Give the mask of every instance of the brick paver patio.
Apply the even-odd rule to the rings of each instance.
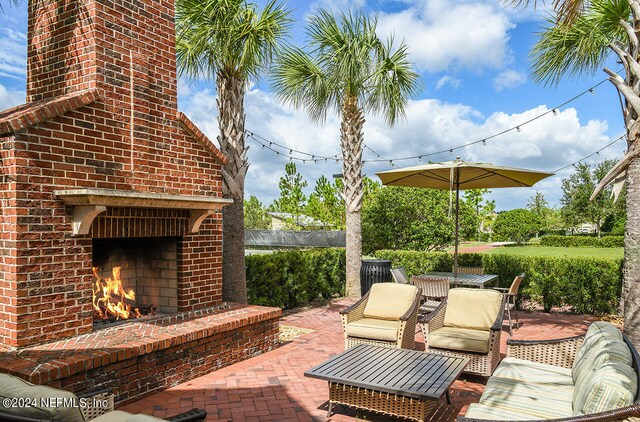
[[[303,372],[345,349],[338,310],[352,303],[347,300],[338,300],[327,306],[282,317],[281,325],[310,328],[316,331],[294,339],[273,351],[214,372],[125,406],[122,410],[164,417],[182,412],[194,407],[208,410],[208,421],[324,421],[327,407],[328,389],[326,382],[303,377]],[[583,333],[594,318],[572,315],[529,313],[521,312],[521,328],[514,331],[514,338],[525,339],[539,339],[567,337]],[[436,421],[453,421],[456,416],[465,412],[469,403],[477,402],[483,389],[483,377],[464,376],[453,385],[451,394],[452,404],[448,406],[443,398],[431,420]],[[394,419],[335,405],[331,421],[352,421],[357,417],[370,421],[386,421]],[[510,337],[505,324],[502,339],[502,352],[506,352],[506,339]],[[416,333],[417,348],[424,349],[422,333]]]

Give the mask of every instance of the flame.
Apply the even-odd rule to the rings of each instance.
[[[120,277],[121,267],[117,266],[112,269],[112,278],[102,278],[99,274],[97,266],[92,268],[95,279],[93,290],[93,301],[94,313],[98,318],[105,319],[114,318],[117,320],[123,319],[138,318],[142,316],[137,308],[132,309],[126,300],[135,300],[135,292],[131,289],[125,291]]]

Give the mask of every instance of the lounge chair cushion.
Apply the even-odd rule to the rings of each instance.
[[[445,327],[453,327],[484,330],[489,330],[496,320],[501,310],[502,302],[502,295],[499,291],[480,289],[456,288],[449,290],[444,321]]]
[[[113,411],[105,414],[101,415],[96,418],[91,420],[91,422],[166,422],[166,420],[160,419],[149,415],[139,414],[132,414],[127,412],[121,411]]]
[[[444,327],[429,333],[428,343],[430,348],[433,347],[454,350],[459,350],[472,352],[489,353],[490,331],[451,327]]]
[[[576,385],[576,391],[573,402],[573,415],[576,416],[608,411],[631,405],[637,391],[637,377],[635,372],[631,366],[622,363],[614,362],[609,362],[593,373],[589,379],[581,386]]]
[[[400,324],[399,320],[394,321],[368,318],[365,318],[352,322],[347,325],[347,335],[351,337],[365,338],[375,340],[395,342],[398,340],[398,332]]]
[[[23,379],[6,374],[0,374],[0,403],[6,398],[20,398],[24,399],[28,398],[35,401],[28,406],[20,407],[6,407],[0,404],[0,412],[38,419],[71,422],[84,422],[85,419],[78,405],[72,406],[62,406],[78,400],[74,394],[70,392],[50,387],[31,384]],[[58,399],[62,403],[50,403],[54,406],[49,407],[42,401],[47,398]]]
[[[365,318],[371,318],[387,320],[399,320],[411,307],[418,293],[418,289],[415,286],[395,283],[374,283],[370,289],[369,296],[364,311]]]

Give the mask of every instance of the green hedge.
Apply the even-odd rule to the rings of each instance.
[[[344,294],[346,277],[345,273],[346,261],[344,249],[319,249],[315,250],[278,252],[264,255],[252,255],[246,257],[248,302],[252,304],[259,305],[280,307],[284,309],[289,309],[308,304],[319,297],[326,298]]]
[[[528,274],[520,289],[521,295],[540,303],[547,312],[553,307],[568,306],[575,312],[581,314],[602,314],[615,313],[621,293],[622,269],[622,260],[564,257],[532,257],[501,254],[460,254],[459,259],[459,266],[477,266],[481,264],[487,274],[498,274],[500,287],[508,287],[515,276],[523,272]],[[430,271],[451,271],[453,259],[452,254],[408,251],[385,251],[376,251],[375,256],[380,259],[391,259],[394,267],[403,266],[408,274],[418,274]]]
[[[577,236],[543,236],[540,242],[540,246],[561,247],[624,247],[624,236],[604,236],[600,238],[595,237]]]

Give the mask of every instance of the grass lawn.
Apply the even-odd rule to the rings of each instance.
[[[623,258],[624,248],[593,248],[589,247],[581,248],[553,247],[531,246],[512,246],[510,247],[501,247],[495,248],[481,252],[482,253],[519,255],[528,256],[559,256],[582,257],[588,257],[610,259],[619,259]]]

